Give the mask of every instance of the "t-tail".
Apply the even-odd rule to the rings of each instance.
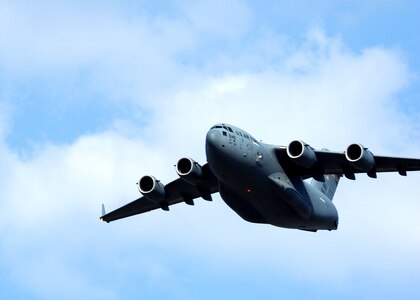
[[[312,179],[311,184],[313,187],[320,191],[325,195],[332,201],[339,182],[341,175],[333,174],[323,175],[324,179],[324,182],[319,181],[314,179]]]

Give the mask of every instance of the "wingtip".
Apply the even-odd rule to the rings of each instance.
[[[108,221],[104,220],[104,216],[106,215],[106,212],[104,204],[102,204],[102,213],[100,219],[102,221],[109,223]]]

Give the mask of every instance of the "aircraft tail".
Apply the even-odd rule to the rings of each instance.
[[[312,186],[320,191],[325,195],[332,201],[339,182],[341,175],[333,174],[328,174],[323,176],[324,178],[324,182],[318,181],[312,178],[311,185]]]

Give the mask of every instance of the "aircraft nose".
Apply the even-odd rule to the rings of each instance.
[[[220,147],[221,136],[221,132],[218,130],[210,130],[207,134],[206,139],[206,143],[207,147],[214,149],[216,149]]]

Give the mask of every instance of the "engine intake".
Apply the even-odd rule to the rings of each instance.
[[[188,183],[195,184],[202,182],[203,174],[201,166],[191,158],[182,158],[177,162],[176,167],[176,171],[179,176]]]
[[[290,158],[297,164],[305,168],[311,168],[316,162],[317,161],[315,153],[312,148],[307,144],[304,142],[299,140],[295,140],[290,143],[287,147],[287,153]]]
[[[165,196],[165,189],[163,184],[153,176],[146,175],[146,176],[141,177],[138,183],[138,188],[141,194],[148,199],[153,201],[157,203],[161,203],[164,200]]]
[[[368,171],[372,170],[375,166],[375,162],[373,154],[366,148],[363,145],[359,144],[352,144],[347,147],[347,148],[345,152],[346,159],[354,166],[360,170],[364,171]]]

